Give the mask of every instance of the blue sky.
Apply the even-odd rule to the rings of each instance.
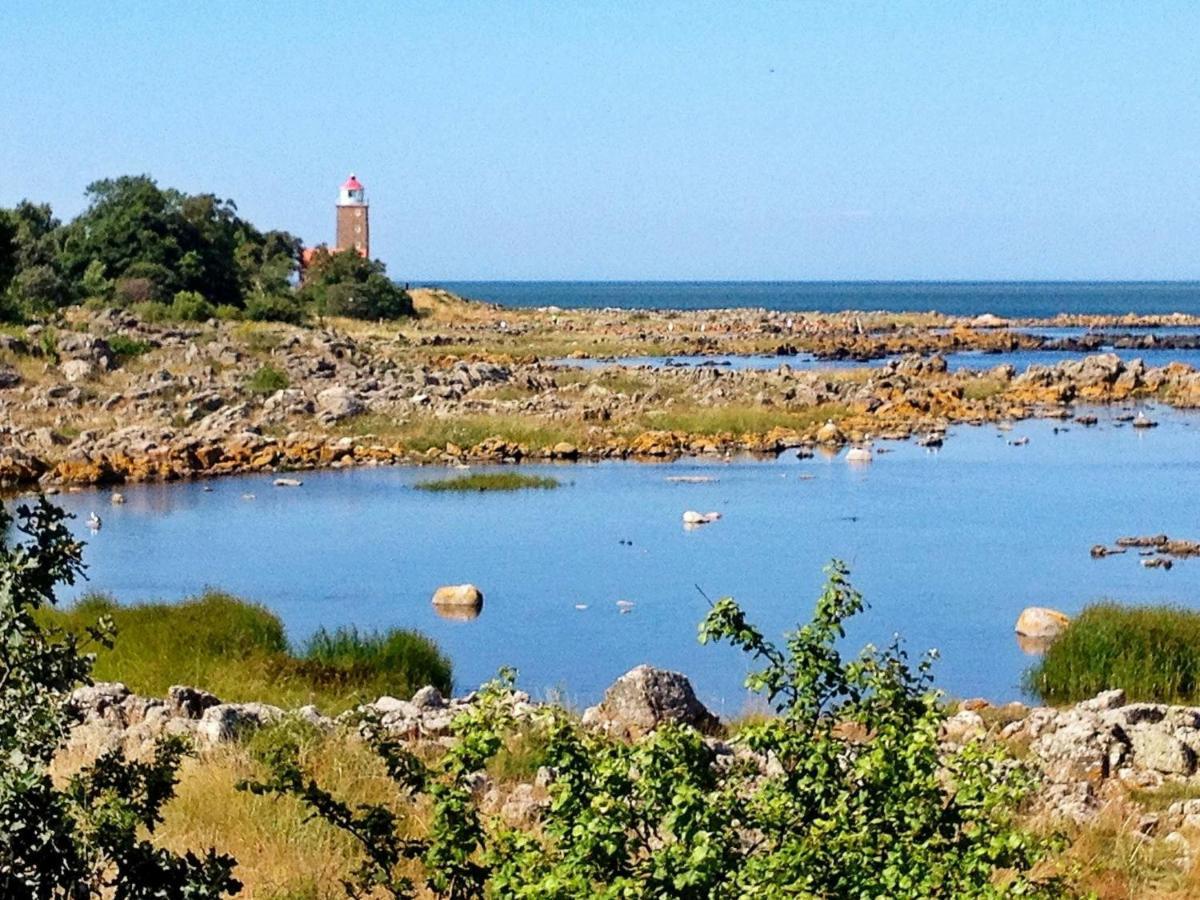
[[[336,188],[353,169],[372,199],[373,250],[399,279],[545,278],[820,279],[1200,279],[1200,4],[1143,2],[702,3],[600,2],[507,3],[91,2],[6,0],[0,7],[0,206],[29,196],[73,216],[89,180],[146,171],[165,185],[229,196],[257,224],[291,230],[312,243],[331,239]]]

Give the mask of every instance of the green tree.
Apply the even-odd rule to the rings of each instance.
[[[117,751],[106,752],[71,778],[63,789],[55,786],[47,770],[69,727],[68,699],[72,689],[89,678],[92,659],[80,652],[79,636],[39,627],[36,611],[56,602],[57,587],[72,584],[81,572],[81,547],[65,525],[65,514],[42,498],[35,506],[18,506],[15,523],[7,508],[0,507],[0,761],[0,895],[8,900],[111,898],[115,900],[205,900],[227,896],[241,888],[232,876],[233,860],[215,853],[175,855],[154,845],[146,836],[160,822],[163,805],[173,796],[177,768],[186,746],[178,739],[163,740],[148,761],[129,762]],[[111,639],[107,622],[90,631],[90,639],[103,642]]]
[[[8,210],[0,209],[0,296],[6,292],[17,270],[18,265],[17,222],[13,213]]]
[[[551,795],[534,828],[516,828],[481,814],[472,785],[513,729],[506,679],[487,687],[478,706],[453,722],[454,744],[440,759],[419,758],[368,720],[365,730],[402,794],[428,802],[428,828],[417,830],[382,806],[349,807],[321,788],[301,768],[296,744],[276,743],[265,760],[271,776],[246,786],[255,792],[296,795],[319,817],[343,829],[359,842],[363,863],[347,893],[358,898],[377,890],[399,897],[652,900],[733,900],[743,898],[980,898],[1069,896],[1068,886],[1057,877],[1034,875],[1034,867],[1058,844],[1022,829],[1016,816],[1034,782],[1033,774],[997,749],[977,742],[955,752],[938,746],[945,710],[931,684],[928,658],[913,668],[898,645],[845,661],[838,650],[846,620],[864,607],[842,564],[834,563],[810,623],[787,635],[783,647],[767,641],[731,598],[717,602],[701,625],[700,640],[729,642],[747,652],[758,666],[745,683],[771,705],[776,715],[737,734],[733,754],[723,753],[691,728],[667,726],[632,744],[587,730],[562,710],[546,709],[540,724]]]
[[[331,252],[326,248],[318,248],[305,274],[301,295],[320,315],[341,316],[363,319],[391,319],[414,314],[414,309],[410,295],[388,278],[384,264],[377,260],[369,260],[352,251]]]

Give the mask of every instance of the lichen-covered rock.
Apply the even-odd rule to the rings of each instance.
[[[600,704],[587,710],[584,715],[584,723],[627,738],[636,739],[667,723],[690,725],[702,731],[711,731],[719,722],[696,697],[688,679],[679,673],[642,665],[629,671],[608,688]]]
[[[231,742],[263,726],[279,720],[284,715],[284,711],[278,707],[260,703],[222,703],[205,710],[197,726],[197,735],[201,740],[213,745]]]

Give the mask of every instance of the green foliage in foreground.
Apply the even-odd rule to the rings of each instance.
[[[560,486],[560,481],[551,477],[543,477],[514,472],[480,473],[415,483],[414,487],[419,490],[435,492],[463,492],[512,491],[524,489],[553,489]]]
[[[259,701],[289,707],[313,703],[328,713],[337,713],[358,703],[384,695],[407,697],[428,683],[447,693],[452,686],[451,665],[428,638],[411,631],[393,630],[379,635],[348,630],[317,633],[299,653],[290,648],[280,619],[265,608],[216,591],[179,603],[157,603],[122,606],[103,596],[90,596],[67,610],[42,610],[38,620],[78,635],[102,619],[112,622],[117,630],[110,646],[98,649],[94,673],[101,680],[121,680],[137,693],[164,697],[169,686],[181,683],[199,686],[230,702]]]
[[[233,860],[210,851],[203,856],[170,853],[147,840],[161,820],[162,807],[173,797],[177,770],[186,747],[177,737],[162,740],[149,759],[131,762],[115,751],[105,752],[59,787],[52,781],[48,768],[66,733],[70,718],[64,701],[75,686],[89,678],[91,659],[80,652],[79,636],[43,629],[36,614],[55,603],[57,586],[72,583],[81,571],[81,546],[65,527],[63,512],[42,500],[36,507],[18,507],[15,531],[24,540],[12,541],[13,522],[7,510],[0,507],[0,897],[22,900],[26,898],[205,900],[227,896],[241,888],[232,876]],[[102,644],[110,640],[111,624],[102,620],[85,636]]]
[[[1123,688],[1132,701],[1192,703],[1200,699],[1200,612],[1167,606],[1127,607],[1112,602],[1088,606],[1026,675],[1026,686],[1048,703],[1061,704],[1079,702],[1107,689]]]
[[[633,744],[586,730],[560,709],[541,711],[540,760],[549,770],[548,801],[535,827],[519,828],[481,813],[474,779],[494,761],[514,727],[507,707],[508,675],[484,689],[480,706],[462,714],[452,726],[457,739],[440,758],[419,757],[367,721],[362,726],[400,792],[420,802],[422,827],[381,806],[350,806],[326,791],[305,773],[299,743],[277,740],[262,752],[268,777],[244,786],[255,793],[297,796],[316,816],[344,830],[361,846],[363,862],[350,896],[469,898],[492,897],[567,900],[574,898],[717,900],[724,898],[975,898],[1068,896],[1068,887],[1058,879],[1031,874],[1056,843],[1022,830],[1014,821],[1019,805],[1033,785],[1032,774],[998,750],[976,742],[957,752],[940,749],[937,736],[946,711],[931,687],[928,659],[912,669],[898,645],[844,661],[837,648],[845,621],[864,606],[837,562],[810,622],[788,636],[782,648],[766,641],[731,598],[719,601],[701,625],[701,640],[732,643],[758,663],[746,686],[762,696],[777,715],[744,728],[735,740],[746,753],[723,755],[692,729],[668,726]]]

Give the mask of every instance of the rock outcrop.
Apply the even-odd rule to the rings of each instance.
[[[629,671],[608,688],[600,704],[585,710],[583,724],[602,729],[611,734],[633,739],[646,735],[666,723],[689,725],[705,732],[714,730],[719,722],[697,698],[688,679],[679,673],[643,665]]]

